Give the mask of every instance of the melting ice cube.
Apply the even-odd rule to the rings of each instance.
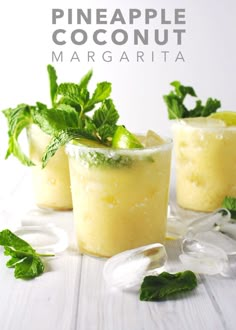
[[[225,223],[220,226],[219,230],[226,235],[234,239],[235,241],[236,239],[236,221],[235,221],[231,223]]]
[[[201,242],[205,243],[209,243],[215,246],[220,248],[225,251],[227,255],[235,255],[236,253],[236,242],[235,240],[220,232],[216,231],[209,231],[205,232],[200,232],[195,235],[194,238],[195,239]]]
[[[220,248],[214,245],[205,242],[201,242],[197,240],[193,239],[184,239],[182,246],[182,253],[179,257],[181,261],[187,269],[191,270],[195,272],[205,274],[212,275],[220,273],[226,273],[228,269],[228,258],[226,252]]]
[[[51,224],[52,225],[48,225],[36,226],[38,225],[30,226],[24,226],[20,227],[13,232],[20,237],[28,242],[34,248],[40,253],[53,253],[53,254],[62,252],[66,250],[69,244],[68,239],[68,235],[63,229]]]
[[[167,256],[165,248],[162,244],[156,243],[119,253],[107,260],[104,266],[103,273],[105,279],[108,285],[119,288],[127,289],[135,286],[141,283],[143,277],[150,273],[163,271],[165,265],[167,261]]]
[[[226,209],[222,208],[223,209],[219,209],[214,212],[200,217],[192,221],[188,227],[188,232],[187,236],[194,236],[196,233],[219,229],[219,226],[229,222],[231,218],[230,212]]]

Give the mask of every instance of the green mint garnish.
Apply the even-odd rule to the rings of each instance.
[[[140,301],[158,301],[167,298],[171,297],[176,294],[192,290],[197,287],[197,279],[195,274],[191,271],[180,272],[175,274],[171,274],[167,272],[164,272],[157,276],[146,276],[143,281],[140,291]]]
[[[82,78],[78,84],[74,83],[64,83],[58,84],[56,70],[52,65],[48,65],[47,68],[49,80],[51,104],[51,108],[39,101],[33,106],[23,104],[18,106],[14,109],[8,109],[3,112],[8,120],[9,132],[9,144],[6,156],[7,159],[11,154],[18,158],[24,165],[34,165],[32,161],[22,151],[18,141],[19,136],[23,130],[33,124],[36,124],[45,133],[51,136],[51,140],[42,157],[42,167],[46,166],[51,157],[53,157],[57,150],[73,139],[86,139],[98,142],[101,146],[105,146],[119,148],[120,145],[130,148],[134,147],[139,148],[143,147],[131,133],[123,127],[117,125],[119,114],[110,96],[112,87],[110,82],[99,82],[92,94],[88,89],[88,85],[92,77],[92,69]],[[119,132],[121,129],[126,131],[126,136],[121,139],[123,143],[118,142],[117,133],[114,141],[115,132]],[[118,164],[127,163],[127,157],[122,157]],[[107,160],[111,164],[113,160]]]
[[[169,84],[175,88],[168,95],[164,95],[163,98],[167,106],[168,114],[168,119],[173,119],[193,117],[207,117],[212,113],[216,112],[221,105],[220,101],[216,99],[208,98],[205,105],[202,104],[202,101],[197,99],[194,108],[189,110],[184,104],[184,99],[185,101],[186,96],[190,96],[196,98],[197,96],[194,89],[189,86],[183,86],[179,81],[175,81]]]
[[[24,154],[18,142],[18,138],[22,131],[32,123],[32,119],[31,110],[30,106],[29,106],[25,104],[20,104],[14,109],[9,108],[9,109],[3,111],[4,114],[7,119],[8,123],[8,137],[9,135],[8,143],[8,147],[5,158],[7,159],[11,154],[18,158],[21,162],[23,164],[29,166],[34,165],[32,161]]]
[[[44,272],[44,265],[40,257],[49,257],[55,255],[49,254],[38,254],[32,247],[32,246],[22,239],[20,238],[9,230],[6,229],[0,232],[0,245],[4,247],[4,254],[11,257],[6,264],[10,268],[15,268],[14,274],[16,278],[25,279],[32,279],[40,275]]]
[[[58,84],[56,71],[53,66],[49,65],[47,67],[49,80],[51,103],[52,107],[48,108],[45,104],[38,102],[33,106],[22,104],[13,109],[8,109],[3,112],[8,121],[8,129],[9,140],[6,158],[8,158],[11,154],[18,158],[24,165],[34,165],[32,161],[23,152],[19,144],[18,139],[23,130],[33,124],[38,125],[41,130],[52,137],[51,141],[46,149],[42,159],[42,164],[44,168],[49,160],[59,148],[63,146],[72,139],[77,138],[85,138],[93,140],[105,145],[110,146],[115,131],[117,127],[116,123],[119,117],[118,113],[113,102],[109,97],[111,92],[111,83],[107,82],[99,82],[91,95],[88,89],[88,85],[93,74],[91,70],[83,77],[78,84],[72,83],[66,83]],[[86,113],[93,111],[91,117]]]

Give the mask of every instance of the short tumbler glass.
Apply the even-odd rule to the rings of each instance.
[[[102,257],[109,257],[126,250],[157,242],[161,243],[165,240],[167,211],[169,188],[171,154],[172,144],[171,139],[166,139],[162,145],[140,149],[125,149],[97,148],[82,146],[74,141],[66,146],[66,150],[69,156],[69,162],[74,216],[78,246],[82,253]]]
[[[226,126],[223,121],[209,118],[190,118],[192,119],[178,120],[172,125],[176,166],[176,191],[177,203],[184,208],[199,211],[209,212],[221,207],[224,197],[229,196],[236,197],[236,127],[232,126]]]

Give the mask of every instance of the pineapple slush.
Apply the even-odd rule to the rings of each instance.
[[[170,171],[171,149],[171,142],[162,140],[162,142],[142,149],[129,149],[93,148],[71,143],[67,145],[67,151],[69,155],[69,159],[74,216],[78,243],[80,251],[98,256],[109,257],[122,251],[155,242],[163,242],[165,237]]]
[[[61,210],[67,210],[72,208],[72,201],[70,188],[69,165],[67,156],[63,147],[58,150],[55,155],[44,169],[42,169],[42,163],[41,159],[44,151],[49,142],[51,137],[43,132],[37,125],[31,125],[28,130],[28,135],[30,154],[31,159],[36,165],[32,167],[32,178],[36,204],[41,207],[46,207]]]
[[[225,196],[229,196],[236,197],[236,126],[226,126],[225,122],[221,120],[207,117],[209,118],[200,118],[188,119],[176,121],[173,125],[174,148],[176,157],[176,181],[177,202],[181,207],[198,211],[212,211],[220,207]]]

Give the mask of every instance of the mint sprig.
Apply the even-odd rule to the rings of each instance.
[[[60,104],[62,105],[57,106],[57,108],[49,109],[36,109],[32,114],[33,119],[34,123],[38,125],[41,129],[43,131],[48,134],[52,136],[56,135],[59,132],[69,127],[70,128],[77,128],[78,126],[79,116],[76,110],[72,107],[68,105]]]
[[[64,83],[58,84],[56,70],[52,65],[48,65],[47,68],[48,73],[52,108],[48,108],[44,103],[38,102],[33,106],[25,104],[21,104],[14,108],[9,108],[3,112],[7,119],[9,128],[8,133],[8,149],[6,155],[7,159],[11,154],[18,158],[23,164],[29,166],[34,165],[27,155],[23,152],[19,143],[18,139],[23,130],[33,124],[38,125],[41,130],[52,137],[51,141],[46,149],[42,159],[42,164],[44,168],[49,160],[59,148],[75,137],[79,138],[81,137],[91,139],[106,145],[109,145],[116,128],[116,123],[119,116],[112,101],[109,97],[111,92],[111,83],[107,82],[99,82],[91,95],[88,89],[88,86],[93,74],[92,70],[88,71],[81,79],[78,84],[74,83]],[[94,115],[88,117],[87,112],[94,110]]]
[[[205,105],[203,105],[201,100],[197,99],[193,109],[187,109],[184,103],[186,96],[190,96],[194,98],[197,98],[197,94],[193,88],[189,86],[183,86],[179,81],[175,81],[169,84],[175,88],[168,95],[164,95],[163,98],[167,106],[168,114],[168,119],[173,119],[193,117],[207,117],[212,113],[216,112],[221,105],[220,101],[216,99],[208,98]]]
[[[118,128],[117,123],[119,116],[118,112],[110,96],[112,88],[111,83],[105,81],[97,83],[95,90],[91,94],[88,89],[88,85],[92,77],[92,70],[88,71],[80,80],[79,83],[64,83],[58,84],[56,70],[52,65],[48,65],[47,68],[49,80],[51,104],[51,108],[41,102],[37,102],[34,106],[23,104],[18,106],[14,109],[8,109],[3,112],[8,120],[9,132],[8,130],[9,140],[9,144],[6,158],[12,154],[18,158],[24,165],[34,165],[27,155],[24,154],[18,141],[18,139],[23,130],[33,124],[35,124],[45,133],[51,136],[51,140],[42,157],[42,167],[46,166],[51,157],[53,157],[57,150],[73,139],[80,138],[92,140],[109,147],[113,147],[113,139]],[[133,136],[130,132],[128,136]]]
[[[75,128],[68,128],[57,132],[52,138],[43,155],[42,160],[42,166],[43,168],[47,165],[48,161],[52,158],[59,148],[63,146],[70,141],[78,137],[85,138],[96,141],[95,137],[90,133],[83,129]]]
[[[32,123],[32,119],[31,110],[30,106],[29,106],[25,104],[20,104],[14,109],[9,108],[9,109],[3,111],[4,114],[7,119],[8,123],[8,129],[9,127],[8,134],[9,137],[8,142],[8,147],[5,158],[7,159],[11,154],[13,155],[20,160],[22,164],[29,166],[34,165],[32,161],[29,159],[27,155],[25,155],[20,146],[18,142],[18,138],[23,130],[27,127]]]
[[[31,245],[7,229],[0,232],[0,245],[4,247],[4,255],[12,257],[6,262],[6,266],[10,268],[14,268],[14,274],[16,278],[25,279],[32,279],[40,275],[44,272],[45,267],[43,262],[40,257],[46,257],[55,256],[52,254],[39,254],[33,249]]]
[[[57,92],[58,87],[57,80],[57,76],[55,68],[51,65],[48,65],[47,68],[49,78],[50,90],[50,94],[52,107],[56,106]]]

